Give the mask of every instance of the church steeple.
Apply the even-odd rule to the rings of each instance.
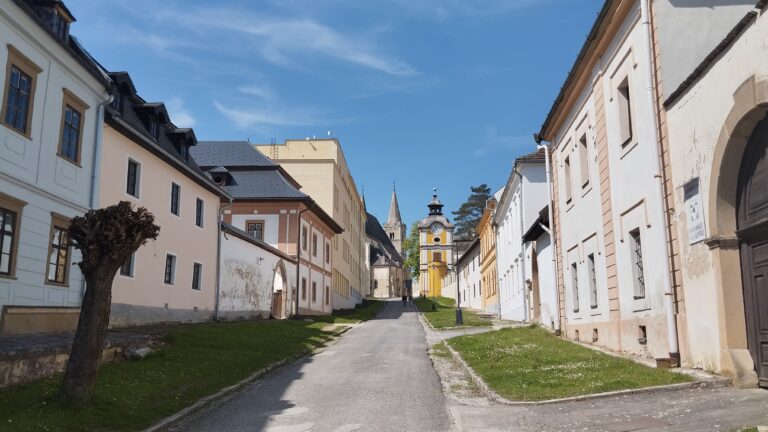
[[[433,190],[433,196],[432,201],[427,205],[430,210],[429,215],[442,215],[442,211],[443,205],[438,198],[437,191],[436,187]]]
[[[389,212],[387,221],[383,226],[398,253],[402,254],[403,250],[403,244],[406,237],[406,227],[402,220],[398,201],[394,183],[393,184],[393,188]]]
[[[391,202],[387,222],[387,224],[391,224],[402,223],[402,221],[399,206],[395,187],[393,184],[393,189],[391,198]]]

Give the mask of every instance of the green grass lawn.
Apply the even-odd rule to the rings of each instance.
[[[369,320],[375,317],[378,312],[385,306],[385,302],[378,300],[369,300],[367,299],[355,309],[346,309],[334,311],[332,315],[316,316],[311,317],[314,321],[338,324],[351,324]]]
[[[141,361],[129,361],[105,365],[99,369],[96,386],[96,400],[91,404],[79,408],[67,407],[60,402],[57,395],[61,374],[36,382],[0,389],[0,431],[80,431],[84,430],[115,431],[140,430],[225,387],[236,383],[269,364],[298,355],[307,350],[322,345],[332,336],[321,329],[327,324],[296,321],[264,321],[184,326],[171,329],[166,338],[168,343],[156,353]]]
[[[436,312],[432,310],[432,298],[420,297],[413,300],[424,316],[432,325],[435,329],[456,328],[456,308],[454,300],[446,297],[436,297],[437,308]],[[462,309],[463,323],[462,327],[492,326],[491,321],[481,319],[473,312],[466,309]]]
[[[692,380],[689,376],[660,369],[651,368],[629,360],[608,355],[564,340],[536,327],[524,327],[453,338],[447,341],[496,393],[510,400],[536,401],[568,397],[612,391],[687,382]]]

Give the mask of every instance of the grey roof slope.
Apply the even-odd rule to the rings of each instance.
[[[402,223],[401,215],[399,207],[398,198],[397,200],[396,190],[393,189],[390,206],[388,218],[386,224],[388,225],[393,224]]]
[[[229,171],[232,178],[232,183],[222,187],[234,198],[238,199],[305,199],[309,197],[294,187],[276,170],[259,170],[257,171]]]
[[[192,154],[195,160],[201,167],[223,166],[230,169],[236,167],[272,167],[277,165],[259,151],[254,148],[246,141],[199,141]]]
[[[386,233],[377,218],[368,212],[365,225],[366,235],[376,240],[385,248],[385,252],[389,259],[393,261],[399,265],[403,262],[402,258],[394,246]],[[372,254],[371,258],[375,265],[376,263]]]

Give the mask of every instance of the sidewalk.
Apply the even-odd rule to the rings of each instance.
[[[611,432],[634,431],[717,431],[728,432],[735,431],[742,427],[768,424],[768,391],[755,389],[747,390],[728,388],[717,388],[670,390],[543,405],[521,406],[510,406],[498,404],[486,398],[464,373],[451,357],[430,352],[433,364],[440,377],[450,413],[456,430],[461,431],[602,431]],[[421,318],[430,346],[449,338],[460,335],[482,333],[493,328],[443,331],[432,330]]]

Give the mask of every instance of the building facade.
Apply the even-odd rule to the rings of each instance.
[[[731,377],[737,386],[768,386],[768,286],[765,282],[768,278],[768,224],[768,164],[768,120],[768,54],[765,43],[768,36],[768,21],[764,2],[710,2],[694,8],[675,8],[665,0],[656,6],[657,47],[659,51],[658,96],[669,149],[671,198],[675,209],[675,234],[680,240],[682,268],[679,274],[684,290],[678,295],[685,299],[678,311],[683,359],[685,363]],[[676,39],[682,30],[674,23],[684,20],[699,28],[706,26],[710,31],[698,36],[702,45],[680,58],[673,53],[686,51]]]
[[[361,302],[365,295],[364,274],[367,270],[366,265],[365,238],[365,216],[364,205],[345,158],[341,145],[337,139],[286,140],[284,144],[256,145],[254,147],[283,168],[303,186],[301,191],[309,196],[345,230],[342,234],[334,237],[333,244],[334,257],[332,289],[334,294],[334,308],[341,309],[352,308]]]
[[[104,105],[109,102],[109,80],[92,61],[90,57],[68,32],[74,18],[62,2],[37,2],[17,0],[1,0],[0,5],[0,49],[2,105],[0,115],[0,254],[0,334],[71,330],[76,327],[85,281],[76,265],[80,254],[69,245],[67,234],[71,218],[82,215],[96,204],[95,172],[97,168]]]
[[[418,223],[420,263],[419,290],[421,295],[432,298],[441,296],[446,277],[453,272],[453,268],[456,257],[453,242],[453,233],[454,227],[443,214],[443,205],[438,198],[436,189],[432,199],[428,205],[429,215]]]
[[[232,196],[234,202],[224,210],[223,221],[240,230],[290,256],[296,257],[299,268],[295,280],[289,281],[290,291],[278,291],[273,302],[273,316],[282,318],[298,313],[302,315],[329,314],[334,306],[332,292],[332,272],[335,255],[332,248],[335,235],[343,232],[342,228],[311,198],[300,190],[301,186],[280,166],[271,161],[245,141],[204,141],[192,149],[193,157],[203,169],[210,173],[214,181]]]
[[[220,202],[229,197],[196,165],[189,152],[197,143],[193,130],[176,127],[170,120],[163,103],[148,103],[139,97],[128,73],[110,73],[113,84],[113,101],[106,111],[100,169],[98,207],[104,207],[124,201],[146,208],[153,214],[160,231],[158,238],[141,247],[121,268],[113,282],[111,324],[119,326],[160,322],[209,320],[214,316],[216,304],[218,226]]]
[[[459,303],[462,307],[466,307],[478,311],[482,310],[482,287],[480,283],[481,278],[480,267],[480,253],[479,248],[480,240],[477,238],[472,241],[467,249],[457,260],[459,289],[460,295]]]
[[[366,220],[366,229],[367,243],[369,248],[371,295],[377,298],[392,298],[407,295],[405,283],[406,277],[402,257],[391,241],[391,235],[381,225],[376,217],[368,212]]]
[[[406,226],[402,221],[396,191],[393,187],[390,206],[387,220],[383,227],[395,249],[398,254],[402,255],[406,238]]]
[[[526,247],[523,237],[528,228],[538,220],[541,209],[546,207],[548,198],[545,165],[544,150],[517,158],[507,183],[500,197],[493,219],[496,229],[496,266],[501,318],[516,321],[528,322],[533,321],[534,311],[540,315],[541,301],[538,280],[533,278],[531,265],[534,258]]]
[[[496,247],[496,228],[493,221],[498,201],[496,197],[491,197],[486,201],[486,205],[477,227],[477,231],[480,242],[480,285],[482,293],[482,311],[486,313],[493,314],[500,316],[500,309],[496,258],[497,254]],[[500,195],[501,190],[495,195]]]

